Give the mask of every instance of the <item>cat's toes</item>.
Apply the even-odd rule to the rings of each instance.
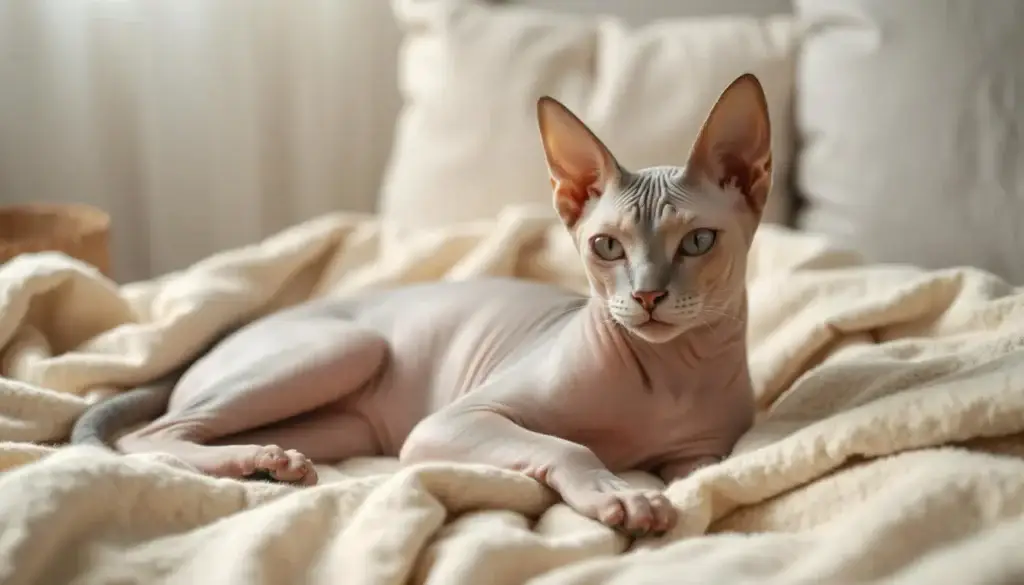
[[[676,518],[676,512],[666,497],[659,492],[651,490],[636,490],[632,489],[601,495],[601,502],[594,507],[597,519],[606,525],[620,530],[632,536],[639,537],[654,533],[663,533],[674,525]]]
[[[622,531],[632,536],[637,537],[665,532],[673,527],[677,518],[676,510],[668,499],[659,490],[634,489],[625,482],[609,473],[605,473],[591,481],[579,484],[564,494],[567,503],[581,513],[595,519],[608,526]]]
[[[318,479],[313,463],[301,452],[294,450],[285,450],[276,445],[261,446],[253,459],[255,473],[263,472],[271,478],[277,481],[307,485],[315,485]]]

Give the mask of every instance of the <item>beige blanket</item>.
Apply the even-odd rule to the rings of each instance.
[[[924,271],[907,266],[867,266],[816,238],[766,226],[757,237],[750,269],[752,367],[763,413],[733,457],[667,489],[683,520],[665,539],[631,542],[567,509],[535,482],[512,473],[476,466],[439,465],[399,470],[392,460],[366,460],[322,470],[325,484],[309,489],[207,478],[164,456],[118,456],[98,449],[45,447],[63,438],[91,392],[118,389],[157,376],[185,360],[221,329],[303,298],[401,282],[509,273],[583,287],[575,253],[546,210],[510,209],[498,219],[425,236],[379,253],[380,227],[373,219],[338,214],[300,225],[254,246],[222,253],[165,278],[118,288],[81,264],[59,255],[27,256],[0,267],[0,348],[4,348],[0,400],[0,531],[0,584],[166,583],[267,584],[315,583],[548,584],[696,584],[951,583],[1024,583],[1024,452],[1017,434],[1024,432],[1024,291],[976,270]]]

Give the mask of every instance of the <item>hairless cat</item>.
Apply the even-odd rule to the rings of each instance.
[[[585,296],[537,282],[496,278],[406,286],[344,299],[319,299],[261,318],[226,336],[192,364],[163,381],[118,395],[90,408],[75,425],[71,441],[108,443],[124,453],[167,451],[208,474],[243,478],[259,472],[281,481],[310,486],[318,480],[311,461],[334,462],[357,456],[397,456],[405,464],[438,460],[489,464],[522,472],[554,490],[577,512],[633,534],[665,531],[674,525],[676,512],[660,490],[636,489],[615,474],[630,469],[650,470],[669,482],[726,456],[753,421],[754,403],[745,345],[747,255],[771,185],[770,123],[763,89],[755,76],[746,73],[729,85],[712,108],[683,167],[657,167],[631,172],[621,166],[602,142],[567,108],[548,96],[537,101],[537,115],[557,212],[577,247],[591,288]]]

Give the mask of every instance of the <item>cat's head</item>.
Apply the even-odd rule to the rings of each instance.
[[[669,341],[682,333],[725,315],[734,317],[744,302],[746,258],[771,187],[772,167],[769,119],[764,91],[756,77],[747,73],[731,83],[711,110],[682,167],[654,167],[632,172],[623,168],[607,148],[580,119],[551,97],[542,97],[537,104],[538,121],[554,193],[554,207],[577,243],[594,296],[605,303],[614,320],[641,338],[657,343]]]

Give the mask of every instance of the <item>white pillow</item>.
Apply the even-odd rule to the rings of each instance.
[[[1024,4],[1019,0],[989,0],[981,2],[922,0],[799,0],[795,6],[806,27],[798,77],[798,123],[802,147],[798,164],[798,187],[808,200],[797,221],[800,227],[825,234],[873,261],[912,263],[929,267],[972,265],[992,271],[1018,284],[1024,282],[1024,89]]]
[[[733,16],[663,20],[636,29],[613,17],[560,14],[534,8],[425,0],[394,0],[396,14],[406,36],[400,59],[399,82],[404,102],[383,187],[381,211],[395,238],[422,229],[495,216],[502,207],[515,203],[551,206],[550,185],[537,129],[535,109],[537,97],[548,94],[562,101],[589,125],[627,168],[685,163],[691,144],[712,104],[730,82],[745,71],[757,74],[765,89],[772,118],[775,186],[764,218],[784,223],[789,209],[788,172],[792,156],[790,111],[796,31],[791,17],[758,18]]]

